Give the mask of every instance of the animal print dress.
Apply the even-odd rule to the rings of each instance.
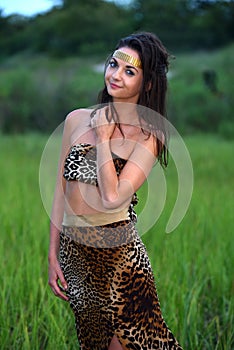
[[[166,350],[177,350],[182,348],[168,328],[162,316],[150,262],[144,245],[139,236],[135,227],[135,218],[133,207],[135,201],[135,197],[129,208],[129,215],[127,219],[99,226],[85,225],[81,226],[71,225],[64,225],[60,238],[60,264],[68,284],[67,293],[71,307],[74,312],[78,339],[82,350],[107,350],[112,338],[115,334],[124,349],[151,350],[161,349]],[[65,162],[64,171],[64,177],[69,181],[80,181],[97,186],[96,163],[96,148],[89,144],[79,144],[72,147]],[[113,159],[118,175],[126,162],[113,154]]]

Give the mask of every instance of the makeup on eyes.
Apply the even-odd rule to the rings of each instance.
[[[129,75],[133,75],[135,74],[132,70],[136,71],[137,73],[138,71],[135,67],[130,65],[126,65],[125,68],[125,69],[130,71],[132,73]],[[111,66],[114,65],[119,66],[119,64],[117,60],[113,58],[112,58],[109,63],[109,65],[113,68],[115,68]]]

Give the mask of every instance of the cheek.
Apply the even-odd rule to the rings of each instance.
[[[140,80],[136,81],[132,86],[132,90],[136,93],[139,93],[141,90],[142,81]]]
[[[109,81],[110,76],[110,72],[108,68],[107,69],[104,76],[105,84],[108,80]]]

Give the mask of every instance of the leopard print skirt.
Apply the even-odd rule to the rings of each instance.
[[[112,338],[115,334],[124,349],[151,350],[161,349],[166,350],[175,350],[182,349],[164,321],[161,312],[152,270],[145,247],[137,232],[133,223],[128,220],[102,226],[80,227],[63,227],[60,238],[60,262],[68,287],[67,293],[71,307],[74,313],[78,339],[82,350],[107,350]]]

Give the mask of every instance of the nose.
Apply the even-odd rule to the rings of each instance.
[[[120,68],[116,68],[116,70],[112,73],[112,77],[116,80],[120,80],[121,78],[121,72]]]

